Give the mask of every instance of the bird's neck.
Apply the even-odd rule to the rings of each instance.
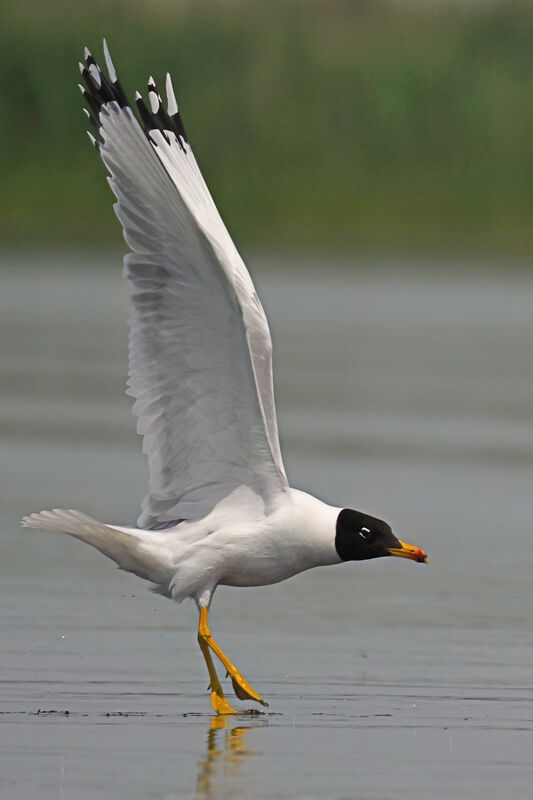
[[[311,495],[299,490],[291,489],[291,501],[288,521],[291,531],[290,535],[295,537],[308,554],[312,566],[337,564],[341,562],[335,546],[336,522],[341,509],[329,505]]]

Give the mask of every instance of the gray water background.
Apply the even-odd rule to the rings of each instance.
[[[120,572],[97,552],[65,535],[18,529],[20,515],[52,506],[77,507],[105,521],[133,522],[145,487],[145,468],[124,388],[126,375],[127,301],[117,256],[58,257],[5,256],[2,262],[0,300],[1,384],[0,633],[1,639],[0,798],[79,800],[102,798],[355,798],[359,800],[533,797],[532,493],[533,463],[532,390],[533,278],[508,268],[469,271],[466,264],[424,273],[402,264],[356,271],[352,265],[273,263],[253,259],[254,275],[273,330],[278,414],[285,462],[291,482],[335,504],[351,506],[386,518],[400,537],[430,553],[429,567],[393,558],[315,570],[273,587],[218,590],[210,619],[218,641],[270,704],[269,714],[215,720],[210,712],[205,667],[196,643],[196,610],[149,594],[141,580]]]

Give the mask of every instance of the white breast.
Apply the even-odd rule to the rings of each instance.
[[[289,498],[277,511],[268,517],[259,525],[223,530],[210,537],[209,547],[215,547],[220,555],[221,574],[218,582],[223,585],[240,586],[266,585],[276,583],[310,568],[341,563],[335,548],[336,522],[340,509],[332,507],[301,491],[291,489]]]

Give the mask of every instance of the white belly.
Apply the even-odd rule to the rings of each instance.
[[[242,587],[275,584],[301,572],[317,566],[341,563],[335,548],[335,523],[339,510],[301,492],[292,489],[290,499],[277,510],[267,517],[237,521],[231,513],[217,529],[213,527],[197,541],[193,541],[181,557],[176,553],[176,570],[171,586],[173,598],[180,600],[188,596],[198,597],[205,591],[211,592],[219,585]]]
[[[278,547],[275,553],[247,554],[246,558],[231,558],[226,564],[220,581],[220,585],[237,586],[259,586],[277,583],[317,565],[314,560],[304,556],[301,552],[295,553],[293,547]]]

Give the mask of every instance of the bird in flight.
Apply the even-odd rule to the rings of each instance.
[[[334,507],[289,486],[280,451],[273,392],[271,339],[267,320],[249,274],[228,233],[201,174],[182,123],[170,76],[166,75],[166,105],[152,77],[147,84],[148,104],[136,92],[134,111],[123,92],[104,39],[105,75],[87,49],[80,70],[85,86],[79,85],[88,108],[84,109],[97,135],[89,134],[109,173],[108,182],[117,199],[114,207],[130,251],[123,260],[130,298],[129,368],[128,392],[135,400],[133,407],[149,467],[149,487],[135,528],[104,524],[77,510],[53,509],[23,517],[24,526],[65,532],[95,547],[122,568],[152,583],[154,591],[179,602],[191,597],[199,609],[198,641],[209,673],[212,707],[220,714],[237,713],[227,700],[212,659],[213,653],[226,669],[238,699],[267,704],[217,644],[208,627],[208,610],[218,585],[245,587],[273,584],[315,567],[393,555],[427,563],[425,551],[400,541],[384,521],[352,509]]]

